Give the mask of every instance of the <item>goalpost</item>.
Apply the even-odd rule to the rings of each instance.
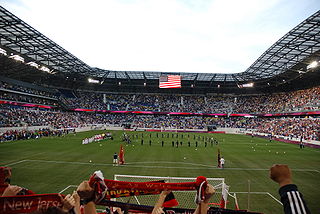
[[[166,182],[171,183],[190,182],[194,182],[197,178],[183,177],[167,177],[147,176],[125,175],[114,175],[114,180],[122,181],[139,182],[143,182],[164,180]],[[212,185],[215,188],[216,192],[210,200],[210,205],[216,207],[220,207],[222,199],[223,198],[225,202],[227,202],[227,199],[229,186],[225,185],[224,178],[207,178],[208,183]],[[178,208],[191,208],[189,209],[195,208],[195,200],[196,190],[192,191],[173,191],[175,197],[179,203]],[[128,198],[118,198],[117,200],[121,202],[146,205],[153,206],[157,202],[159,195],[141,195],[139,196],[135,196]],[[226,204],[228,204],[224,203],[223,207],[226,208]]]

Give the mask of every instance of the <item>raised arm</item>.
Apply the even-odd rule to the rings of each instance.
[[[194,213],[195,214],[207,214],[208,209],[209,205],[210,198],[214,195],[215,191],[212,185],[211,184],[207,184],[207,187],[205,191],[205,199],[197,205],[197,207]]]
[[[285,214],[293,214],[297,213],[306,214],[310,214],[310,211],[307,206],[304,200],[302,195],[298,190],[297,186],[292,182],[292,176],[291,171],[288,165],[280,164],[274,164],[270,169],[270,178],[279,184],[280,187],[279,192],[283,206]]]

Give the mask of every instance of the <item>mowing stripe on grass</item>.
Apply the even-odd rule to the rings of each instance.
[[[163,163],[167,164],[165,163],[172,164],[181,164],[190,165],[199,166],[210,167],[214,167],[212,166],[203,164],[195,163],[179,162],[170,162],[162,161],[158,161],[156,162],[134,162],[126,163],[126,165],[142,164],[156,164]]]
[[[203,168],[186,167],[172,166],[158,166],[132,165],[132,163],[128,163],[125,165],[119,165],[115,167],[121,167],[140,168],[155,168],[176,169],[186,169],[201,170],[205,169],[222,170],[228,170],[249,171],[269,171],[269,169],[257,168],[225,168],[223,169],[212,166],[200,164],[187,163],[181,162],[156,162],[159,163],[176,163],[194,165],[194,166],[203,167]],[[39,162],[48,163],[65,164],[69,164],[88,165],[92,165],[109,166],[113,166],[113,164],[96,163],[78,162],[57,161],[41,160],[20,160],[22,161],[15,162],[8,165],[6,166],[18,164],[24,162]],[[313,172],[320,173],[320,171],[319,170],[309,169],[291,169],[292,171],[309,172]],[[147,163],[155,163],[153,162],[134,162],[137,163],[142,163],[140,164]]]

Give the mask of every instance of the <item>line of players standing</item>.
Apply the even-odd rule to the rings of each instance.
[[[183,141],[185,140],[178,140],[179,138],[181,139],[185,139],[188,141],[184,143],[188,145],[189,148],[193,143],[195,147],[202,145],[205,147],[207,147],[209,143],[211,146],[220,144],[218,140],[212,137],[198,136],[194,135],[192,136],[189,134],[180,134],[180,135],[176,133],[156,133],[154,137],[151,133],[147,134],[143,133],[140,134],[126,135],[129,140],[125,140],[126,142],[130,144],[131,142],[131,136],[133,139],[137,139],[141,138],[141,145],[144,145],[146,142],[150,146],[153,144],[151,137],[162,138],[177,138],[177,140],[173,140],[171,141],[171,145],[172,147],[176,147],[183,146],[184,142]],[[163,139],[161,143],[162,148],[166,143]],[[194,143],[190,142],[190,138],[191,140],[193,138]],[[149,142],[148,140],[144,138],[148,138],[149,136]]]

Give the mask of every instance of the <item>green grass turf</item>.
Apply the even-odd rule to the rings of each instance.
[[[268,176],[268,170],[273,163],[287,163],[293,170],[294,181],[302,192],[312,213],[317,213],[320,209],[319,198],[320,194],[317,188],[320,180],[320,150],[311,148],[299,149],[298,145],[276,142],[270,142],[265,139],[239,135],[215,134],[190,134],[191,147],[187,147],[188,133],[184,133],[181,139],[181,132],[177,138],[170,133],[168,139],[166,132],[163,137],[160,132],[158,139],[155,132],[151,134],[152,146],[149,145],[150,133],[144,132],[144,145],[141,145],[141,132],[128,132],[129,135],[138,134],[139,138],[132,138],[132,145],[125,145],[125,159],[128,164],[124,166],[112,166],[113,152],[119,152],[122,131],[112,131],[115,140],[108,140],[81,146],[82,138],[93,136],[104,131],[91,131],[75,134],[70,134],[64,137],[51,137],[34,140],[30,140],[0,143],[0,166],[9,165],[13,171],[12,183],[26,187],[38,193],[57,193],[69,185],[77,185],[82,181],[88,178],[96,170],[102,170],[106,178],[111,179],[117,174],[143,175],[154,176],[196,177],[200,175],[208,177],[225,178],[231,192],[247,192],[250,181],[250,192],[267,192],[279,199],[277,184],[270,180]],[[283,213],[282,206],[268,195],[264,194],[251,194],[237,193],[240,208],[247,209],[249,196],[249,210],[262,212],[266,214],[277,213]],[[198,136],[213,137],[219,141],[219,145],[211,146],[209,142],[206,148],[202,139],[197,139]],[[225,169],[217,169],[217,151],[219,147],[222,155],[226,159]],[[177,148],[171,146],[172,140],[184,142],[182,147]],[[165,146],[161,147],[161,140],[165,140]],[[233,203],[231,199],[229,208],[233,208]],[[198,148],[195,147],[195,141],[198,141]],[[193,135],[197,135],[194,141]]]

